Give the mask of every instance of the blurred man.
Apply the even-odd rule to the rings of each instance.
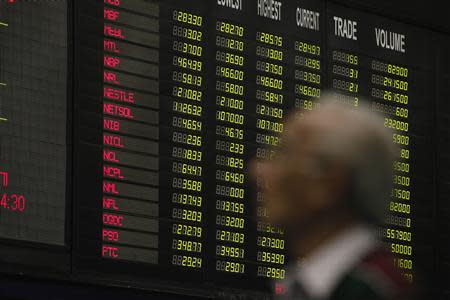
[[[382,223],[391,191],[394,148],[391,133],[384,128],[383,119],[364,108],[353,109],[326,98],[318,110],[306,113],[300,118],[297,114],[290,117],[286,122],[281,145],[272,159],[255,163],[253,173],[256,178],[272,224],[285,227],[291,255],[298,260],[289,266],[285,280],[277,284],[276,295],[283,299],[308,299],[312,300],[333,299],[409,299],[407,285],[395,266],[390,252],[384,249],[375,237],[375,225]]]

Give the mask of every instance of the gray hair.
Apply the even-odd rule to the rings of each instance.
[[[315,166],[310,170],[318,175],[322,172],[326,172],[329,165],[336,162],[343,164],[349,171],[351,178],[350,195],[347,203],[349,208],[366,221],[372,223],[380,223],[386,216],[388,200],[391,193],[394,157],[396,149],[392,140],[392,132],[384,127],[384,118],[371,110],[368,106],[361,104],[356,108],[341,103],[331,95],[327,95],[320,100],[321,105],[317,112],[312,112],[310,117],[329,118],[328,122],[335,120],[335,124],[330,124],[323,130],[318,131],[320,136],[313,146],[315,156],[312,162]]]

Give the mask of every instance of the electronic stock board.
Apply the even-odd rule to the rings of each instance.
[[[377,232],[396,257],[395,262],[409,281],[413,282],[417,263],[433,268],[436,257],[434,226],[436,187],[435,96],[433,79],[437,77],[432,31],[325,1],[248,0],[185,1],[105,0],[101,1],[38,1],[30,4],[2,0],[0,8],[0,181],[0,237],[14,250],[26,242],[28,251],[41,247],[58,252],[65,267],[55,268],[78,280],[223,296],[244,290],[256,297],[273,280],[284,279],[288,257],[283,230],[267,223],[261,196],[252,187],[246,171],[250,158],[267,158],[278,145],[284,119],[292,109],[313,110],[320,106],[318,100],[327,90],[351,109],[357,109],[362,102],[383,115],[385,127],[392,129],[392,141],[400,149],[394,164],[393,188],[384,226]]]

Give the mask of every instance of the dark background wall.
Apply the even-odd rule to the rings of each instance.
[[[0,300],[26,300],[31,299],[35,300],[39,299],[52,300],[105,300],[138,300],[149,299],[172,300],[194,300],[195,298],[184,295],[170,295],[159,292],[150,292],[124,288],[112,287],[103,287],[91,285],[71,283],[63,281],[60,282],[56,281],[37,280],[29,278],[10,276],[0,276]]]

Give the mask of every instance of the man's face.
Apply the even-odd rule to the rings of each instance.
[[[315,219],[313,218],[323,215],[327,210],[331,209],[340,192],[336,187],[336,184],[341,185],[337,176],[343,174],[336,173],[340,168],[331,168],[324,173],[318,168],[313,146],[320,135],[313,131],[310,126],[296,120],[286,123],[286,129],[282,137],[284,143],[278,150],[274,158],[270,160],[259,162],[255,171],[260,183],[259,188],[263,195],[264,202],[269,215],[269,221],[273,224],[285,227],[287,229],[291,228],[300,229]]]

